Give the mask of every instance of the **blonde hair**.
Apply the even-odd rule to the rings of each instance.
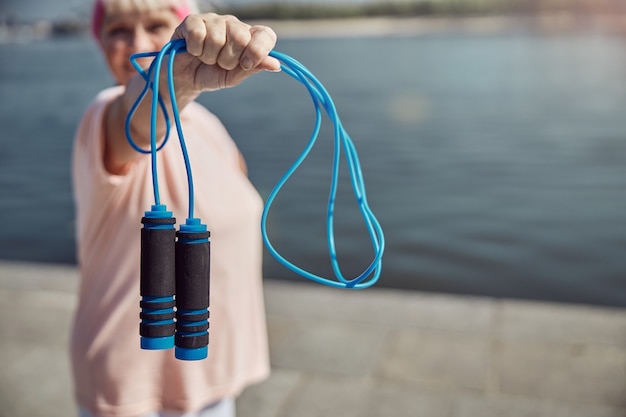
[[[184,10],[188,13],[198,13],[198,8],[196,2],[192,0],[101,0],[104,7],[105,14],[122,12],[137,11],[142,11],[166,8],[170,8],[176,10]]]
[[[181,21],[189,14],[198,13],[199,9],[195,0],[95,0],[92,16],[92,33],[95,39],[99,39],[103,21],[105,16],[109,14],[151,10],[155,9],[170,8],[178,15]]]

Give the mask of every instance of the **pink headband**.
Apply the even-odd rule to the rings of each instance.
[[[105,11],[104,0],[96,0],[93,11],[92,18],[92,34],[96,40],[99,40],[103,22],[105,15]],[[185,17],[191,13],[189,7],[185,5],[181,5],[171,8],[174,12],[182,21]]]

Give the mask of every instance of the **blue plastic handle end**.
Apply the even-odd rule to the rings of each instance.
[[[208,355],[208,346],[192,349],[188,348],[175,347],[175,356],[177,359],[190,361],[207,359]]]
[[[175,336],[168,336],[166,337],[160,337],[156,338],[152,337],[141,337],[141,348],[147,350],[165,350],[173,348],[175,343]]]
[[[180,224],[180,231],[184,233],[202,233],[207,231],[207,226],[201,223],[201,219],[197,218],[187,218],[185,224]]]
[[[150,211],[144,211],[145,217],[152,218],[168,218],[172,217],[172,212],[168,211],[165,205],[152,205]]]

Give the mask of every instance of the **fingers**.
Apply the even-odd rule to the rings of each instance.
[[[241,54],[248,48],[252,39],[252,35],[250,31],[250,26],[241,22],[237,21],[226,20],[226,39],[224,44],[217,57],[217,64],[222,68],[228,70],[232,70],[236,68],[241,64],[245,63],[249,64],[249,60]]]
[[[260,70],[267,70],[276,71],[280,69],[280,65],[277,60],[268,56],[269,52],[274,48],[276,41],[276,35],[273,30],[268,27],[259,25],[252,26],[240,21],[235,16],[221,16],[211,13],[202,15],[189,15],[176,30],[173,38],[185,38],[188,53],[199,58],[206,65],[217,65],[225,70],[233,70],[239,67],[245,71]]]
[[[280,70],[280,63],[275,59],[268,56],[269,52],[274,48],[277,38],[275,33],[270,27],[258,25],[252,26],[249,30],[251,37],[250,41],[242,54],[240,62],[241,67],[246,71],[255,69],[261,65],[261,69],[272,70]]]
[[[185,19],[176,29],[172,39],[185,39],[187,52],[192,55],[198,57],[202,56],[204,49],[204,41],[207,36],[207,27],[205,23],[199,15],[188,15]]]

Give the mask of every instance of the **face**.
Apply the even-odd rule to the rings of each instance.
[[[104,19],[100,36],[100,42],[111,73],[118,83],[125,85],[137,72],[129,61],[130,55],[140,52],[150,52],[160,50],[170,39],[175,29],[180,22],[179,18],[171,9],[165,8],[156,10],[119,13],[108,15]],[[151,58],[146,58],[138,61],[144,68],[149,65]]]

